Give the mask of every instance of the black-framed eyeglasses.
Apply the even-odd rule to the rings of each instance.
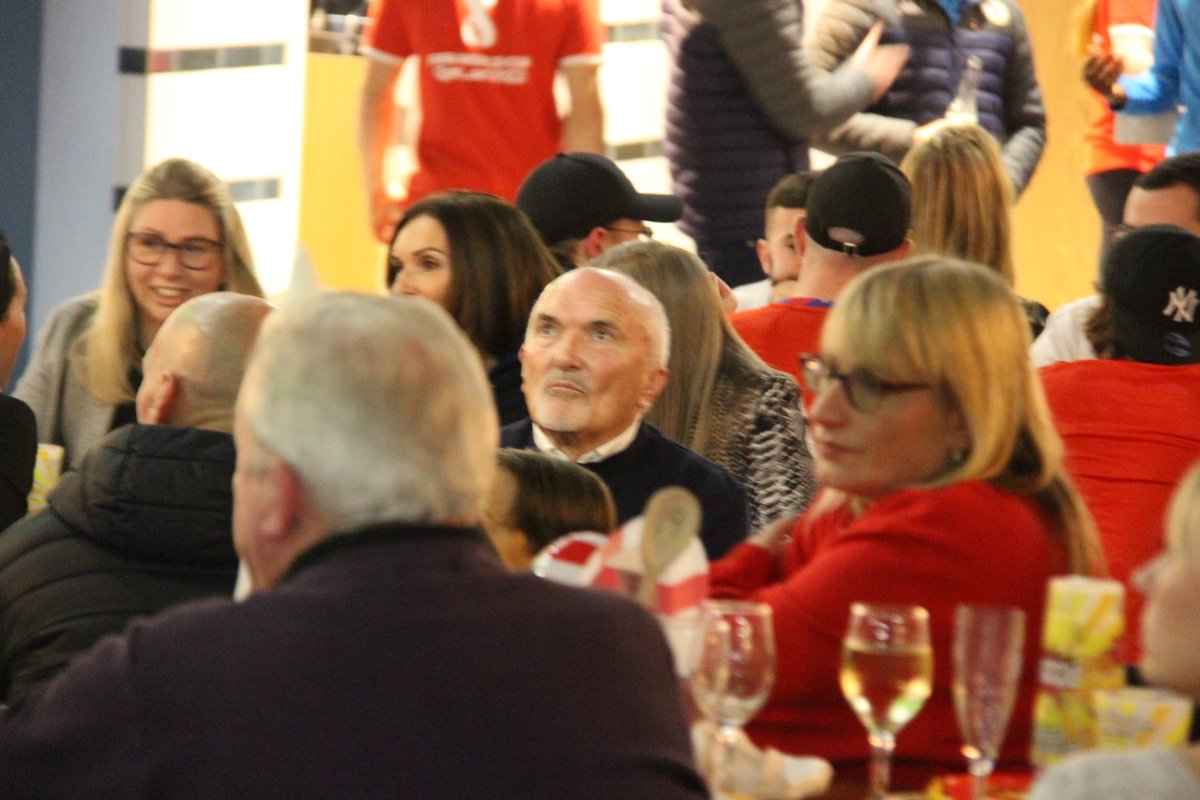
[[[812,354],[803,354],[799,359],[806,385],[815,394],[819,394],[832,379],[840,382],[851,406],[862,413],[872,413],[878,409],[883,399],[890,394],[920,389],[931,388],[929,383],[885,381],[865,370],[854,370],[848,373],[840,371],[828,364],[819,356]]]
[[[646,239],[653,239],[653,230],[648,226],[644,225],[639,228],[630,228],[610,226],[605,226],[605,230],[635,235],[639,238]]]
[[[157,234],[142,232],[130,232],[127,237],[127,251],[130,257],[138,263],[151,266],[159,264],[168,250],[175,250],[180,264],[187,269],[202,270],[211,266],[214,256],[224,248],[223,243],[200,237],[190,238],[178,243],[172,243]]]

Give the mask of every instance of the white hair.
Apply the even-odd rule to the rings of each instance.
[[[382,522],[473,522],[479,516],[494,469],[499,426],[491,392],[476,349],[442,309],[423,299],[329,292],[289,305],[268,319],[246,375],[240,402],[252,436],[263,449],[286,462],[297,473],[309,501],[318,507],[331,531],[346,531]]]

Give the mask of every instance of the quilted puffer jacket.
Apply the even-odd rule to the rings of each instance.
[[[912,46],[910,58],[890,90],[875,104],[825,135],[814,137],[814,145],[835,155],[864,149],[880,152],[899,162],[910,148],[915,127],[942,117],[953,99],[969,58],[976,55],[982,67],[977,96],[979,122],[1001,142],[1004,163],[1018,193],[1027,185],[1038,164],[1046,139],[1046,115],[1034,68],[1031,45],[1021,11],[1013,0],[966,0],[956,27],[936,0],[829,0],[814,28],[810,59],[825,70],[835,69],[848,58],[877,19],[885,22],[884,42],[904,42]]]
[[[229,434],[193,428],[134,424],[115,429],[88,452],[77,471],[68,471],[48,499],[48,508],[11,526],[0,535],[0,688],[7,703],[49,679],[103,635],[120,632],[133,617],[155,613],[177,603],[212,595],[230,596],[238,568],[231,535],[232,496],[230,484],[235,462],[235,448]]]

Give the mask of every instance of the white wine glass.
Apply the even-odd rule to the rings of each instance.
[[[962,753],[967,758],[974,800],[986,797],[988,779],[992,772],[1007,728],[1021,673],[1025,626],[1025,612],[1013,606],[960,605],[956,610],[955,622],[953,695],[960,729],[963,739]]]
[[[870,776],[870,798],[887,798],[895,736],[920,710],[930,694],[933,668],[929,632],[929,614],[922,606],[911,605],[852,603],[848,627],[844,640],[840,680],[842,692],[866,729],[871,749]]]
[[[714,734],[707,747],[702,768],[714,797],[721,797],[734,778],[726,773],[730,757],[741,735],[741,729],[765,703],[774,682],[775,672],[775,647],[771,607],[761,603],[731,600],[707,600],[702,603],[694,671],[690,675],[690,686],[693,699],[700,712],[714,724]]]

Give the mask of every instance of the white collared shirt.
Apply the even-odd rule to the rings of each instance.
[[[574,460],[578,464],[598,463],[627,449],[636,438],[642,419],[640,413],[633,423],[620,434]],[[534,444],[538,450],[547,454],[570,461],[572,460],[568,454],[556,447],[550,438],[536,423],[532,423],[532,432]]]

